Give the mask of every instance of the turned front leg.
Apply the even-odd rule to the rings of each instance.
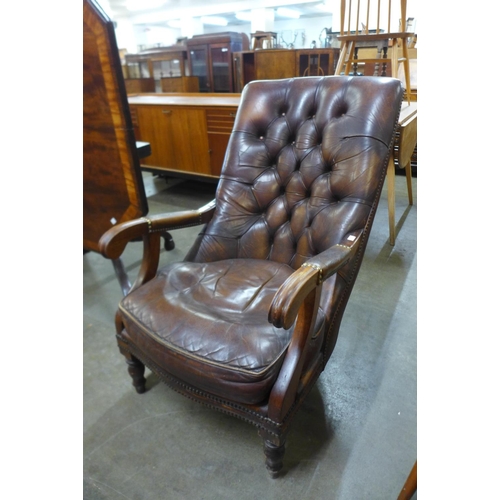
[[[284,441],[281,445],[276,445],[268,440],[264,439],[264,451],[266,458],[266,467],[272,478],[276,478],[283,467],[283,461],[285,450],[285,445]]]
[[[128,371],[132,379],[135,388],[137,393],[141,394],[145,392],[146,388],[145,389],[146,380],[144,376],[145,370],[145,365],[138,359],[130,353],[124,353],[128,367]]]

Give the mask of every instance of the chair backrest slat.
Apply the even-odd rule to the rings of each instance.
[[[360,7],[360,1],[358,0],[357,10],[356,21],[356,35],[359,34],[359,25]]]
[[[367,4],[366,17],[366,33],[368,33],[369,22],[370,4],[370,0],[368,0]]]
[[[392,31],[390,29],[391,11],[391,4],[392,4],[391,0],[389,0],[388,3],[388,26],[387,30],[388,32]]]
[[[376,32],[377,34],[380,33],[380,12],[381,2],[382,1],[378,0],[377,11],[377,23]]]
[[[399,12],[392,10],[392,0],[377,0],[377,5],[371,5],[370,0],[340,0],[340,35],[347,35],[352,33],[357,35],[364,34],[368,34],[370,29],[370,18],[371,10],[376,8],[376,26],[375,32],[378,34],[384,31],[391,32],[391,17]],[[407,0],[400,0],[400,7],[399,11],[400,19],[400,25],[398,31],[406,31]],[[385,16],[387,10],[387,22],[386,26],[381,26],[381,16]],[[372,23],[375,13],[374,12],[372,18]],[[366,23],[364,29],[363,26],[364,22]],[[364,10],[366,6],[366,13]]]
[[[353,1],[349,0],[349,12],[348,21],[347,34],[349,34],[351,30],[351,20],[352,6],[352,2]]]

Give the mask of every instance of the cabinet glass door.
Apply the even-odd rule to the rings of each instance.
[[[232,78],[231,69],[230,52],[227,45],[214,45],[210,46],[212,69],[214,92],[232,92]]]
[[[199,86],[200,92],[211,92],[209,75],[209,71],[207,57],[207,49],[205,45],[201,47],[194,47],[190,48],[190,57],[191,61],[192,75],[198,77],[199,81]]]
[[[161,80],[161,78],[174,77],[178,77],[182,76],[181,71],[180,61],[177,59],[171,59],[173,60],[168,60],[154,61],[153,64],[154,72],[154,76],[155,80]]]
[[[128,72],[128,77],[137,79],[140,78],[149,78],[150,76],[149,69],[147,61],[140,61],[136,62],[127,62]]]

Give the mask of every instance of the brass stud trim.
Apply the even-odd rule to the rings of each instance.
[[[316,264],[305,263],[300,267],[309,267],[319,271],[318,282],[318,284],[321,284],[323,281],[323,272],[321,267]]]

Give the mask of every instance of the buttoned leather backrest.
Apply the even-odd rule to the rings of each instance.
[[[316,77],[252,82],[245,87],[228,147],[216,196],[217,204],[214,217],[189,255],[189,261],[212,261],[233,258],[253,258],[274,260],[297,269],[309,258],[340,242],[348,235],[364,229],[383,182],[382,172],[387,165],[388,153],[399,113],[402,95],[400,82],[389,78],[355,77]]]

